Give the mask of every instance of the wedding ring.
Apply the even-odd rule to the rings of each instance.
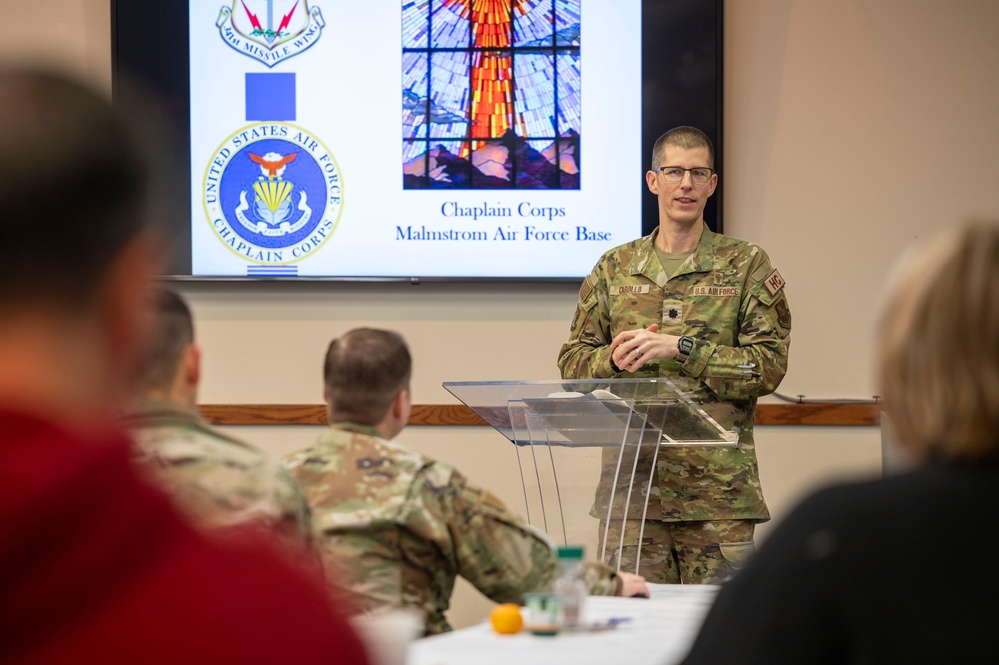
[[[634,350],[635,354],[640,357],[642,354],[641,350],[640,349],[636,347]]]

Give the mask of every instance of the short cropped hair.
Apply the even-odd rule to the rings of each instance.
[[[139,133],[110,102],[82,85],[53,74],[0,68],[0,200],[4,203],[0,221],[0,246],[6,248],[0,266],[0,312],[35,305],[81,309],[95,293],[113,259],[148,223],[144,208],[149,191],[151,166],[140,146]]]
[[[654,145],[652,156],[651,169],[654,170],[662,166],[661,162],[664,158],[665,151],[667,146],[673,146],[686,149],[707,148],[708,152],[708,167],[714,169],[714,149],[712,143],[705,133],[696,128],[688,126],[679,126],[668,131],[659,137]]]
[[[330,342],[324,365],[324,378],[330,422],[350,421],[374,426],[384,419],[393,401],[402,389],[408,389],[412,370],[411,355],[403,338],[395,332],[369,328],[357,328]]]
[[[194,341],[194,329],[192,313],[186,303],[177,293],[164,289],[155,289],[150,297],[150,336],[136,382],[136,391],[141,395],[154,391],[164,391],[170,388],[176,376],[184,352]]]
[[[886,302],[880,334],[879,380],[897,442],[919,460],[999,460],[999,300],[999,222],[974,222],[937,240],[906,267]]]

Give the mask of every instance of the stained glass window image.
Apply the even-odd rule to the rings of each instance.
[[[580,0],[402,0],[402,88],[403,180],[405,189],[449,188],[456,189],[579,189],[581,109],[580,80]]]

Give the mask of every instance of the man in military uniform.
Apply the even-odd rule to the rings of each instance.
[[[699,129],[679,126],[657,139],[646,180],[649,190],[658,197],[660,224],[652,234],[605,252],[583,284],[569,338],[557,358],[563,378],[666,377],[726,429],[738,432],[738,446],[661,446],[654,471],[651,455],[642,455],[638,474],[655,474],[650,490],[634,489],[627,517],[616,500],[608,543],[617,544],[623,527],[627,545],[619,556],[633,562],[642,525],[642,509],[649,503],[641,544],[641,571],[652,582],[715,583],[724,579],[753,548],[754,523],[770,519],[760,486],[753,434],[756,398],[775,391],[786,372],[791,321],[782,278],[760,246],[711,232],[704,223],[702,211],[717,185],[711,142]],[[592,516],[606,518],[610,486],[628,487],[613,477],[618,450],[608,450]]]
[[[201,375],[200,348],[195,342],[192,314],[183,299],[172,291],[158,290],[153,293],[151,308],[152,337],[136,384],[136,400],[122,421],[134,438],[136,459],[167,492],[171,494],[190,519],[201,526],[215,528],[254,522],[276,529],[284,542],[304,545],[310,541],[311,526],[307,507],[295,481],[285,469],[257,448],[211,429],[197,412],[197,393]]]
[[[556,552],[550,540],[512,514],[497,497],[471,483],[458,470],[391,441],[406,426],[410,411],[411,357],[403,339],[394,332],[361,328],[332,341],[325,360],[324,381],[330,427],[312,447],[284,458],[300,484],[313,513],[314,529],[327,566],[327,577],[348,591],[349,599],[360,612],[402,607],[416,608],[425,614],[427,635],[451,630],[444,615],[458,574],[496,602],[518,602],[524,592],[541,590],[552,584],[556,571]],[[602,564],[589,563],[585,574],[591,594],[648,595],[644,580],[636,575],[618,574]]]

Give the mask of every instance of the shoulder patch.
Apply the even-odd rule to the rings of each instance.
[[[777,269],[774,269],[763,281],[764,286],[770,295],[774,296],[782,290],[786,283],[785,281]]]
[[[775,305],[775,309],[777,314],[779,324],[786,329],[791,329],[791,316],[789,308],[785,299],[781,298]]]

